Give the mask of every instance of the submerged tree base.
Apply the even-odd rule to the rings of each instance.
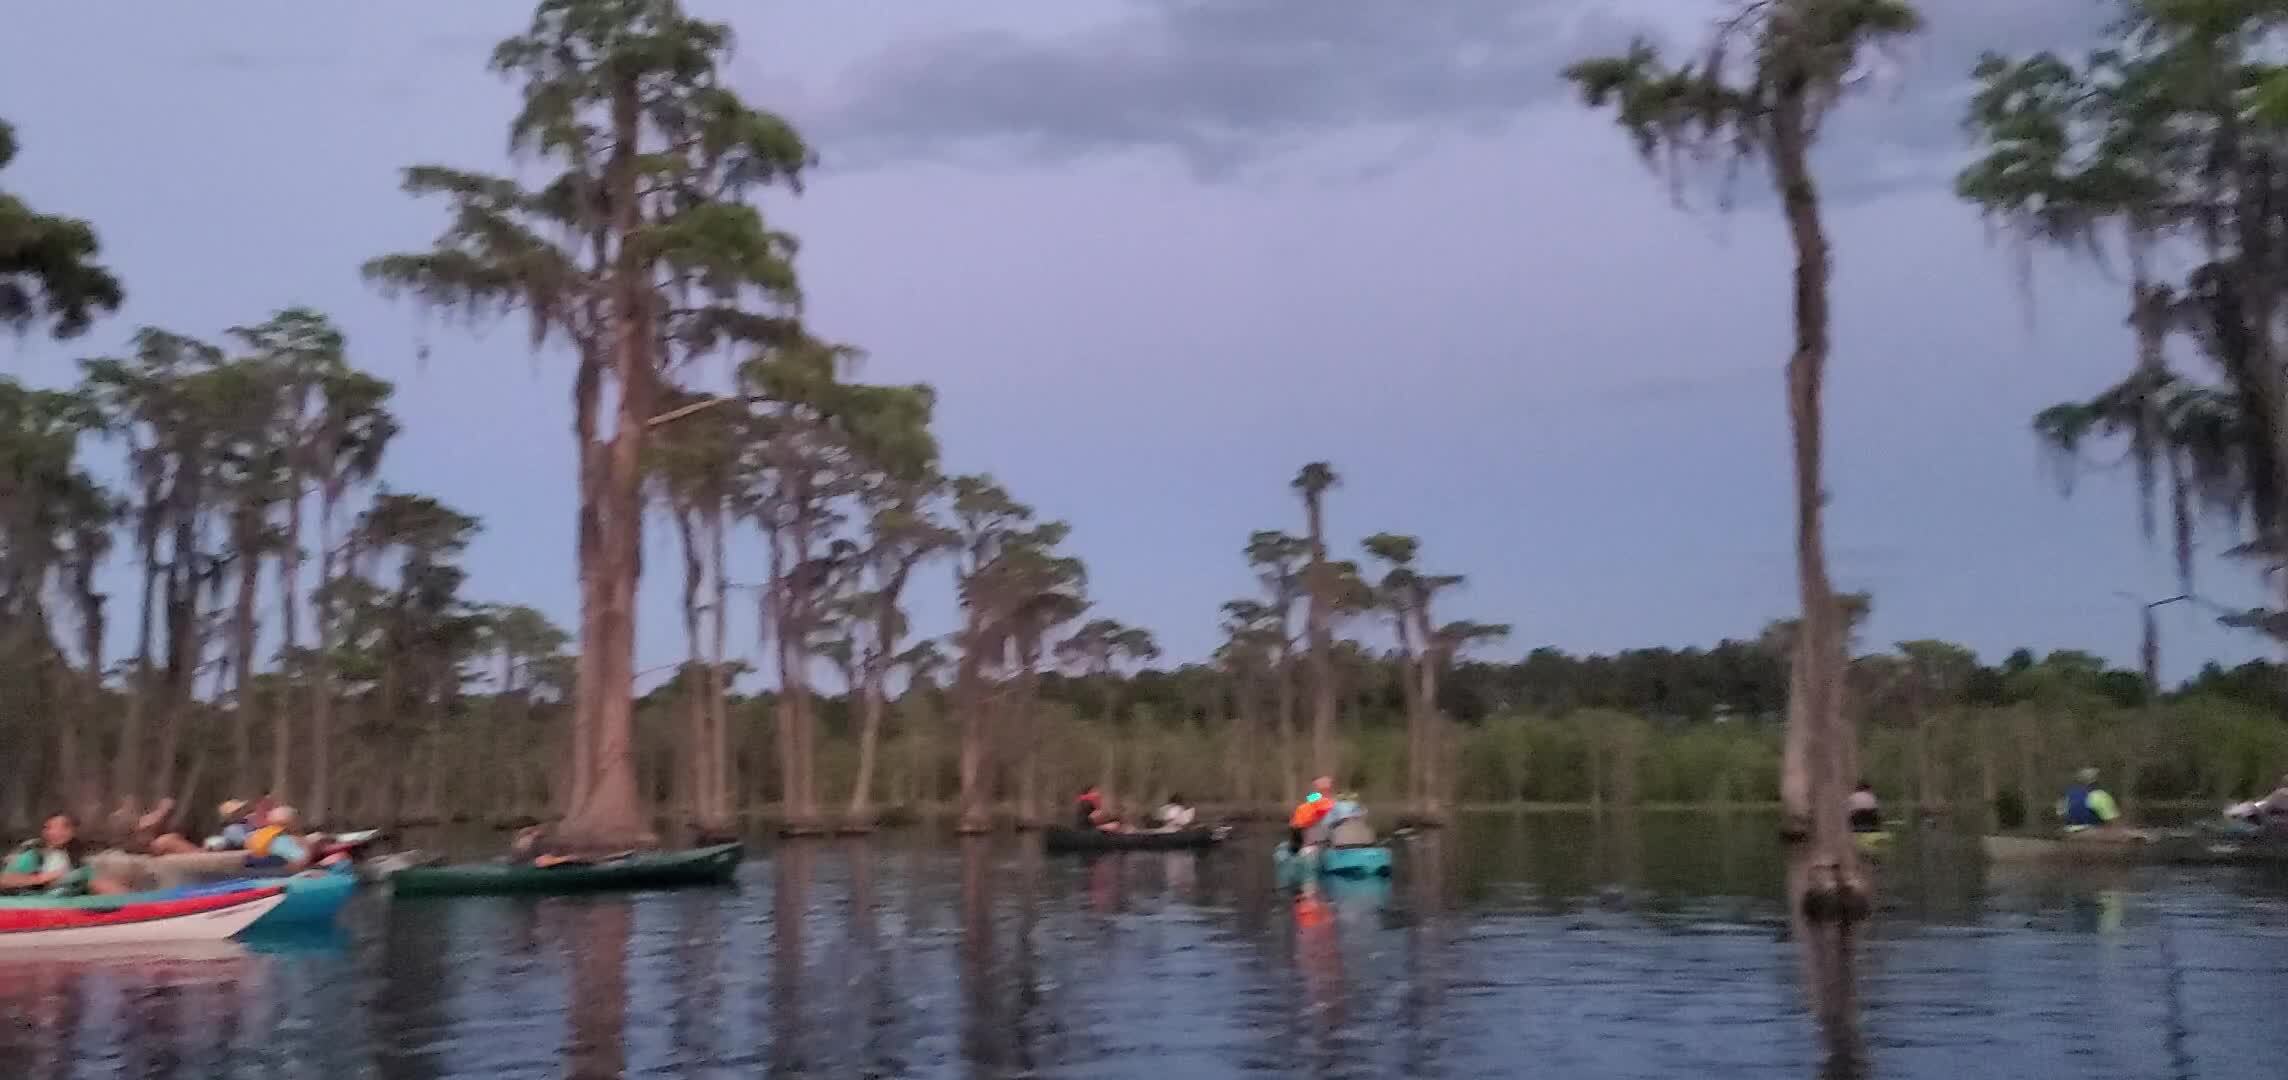
[[[1854,925],[1865,921],[1872,913],[1872,889],[1855,867],[1833,860],[1820,860],[1807,841],[1791,842],[1789,892],[1795,913],[1812,925]]]

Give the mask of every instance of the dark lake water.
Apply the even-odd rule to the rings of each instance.
[[[1829,1043],[1809,1016],[1778,898],[1781,868],[1768,817],[1648,812],[1596,821],[1585,815],[1484,815],[1405,847],[1396,880],[1301,902],[1274,891],[1264,832],[1209,855],[1046,856],[1014,837],[959,843],[918,833],[758,848],[736,888],[586,899],[358,900],[334,937],[272,941],[163,961],[0,960],[0,1075],[11,1077],[1047,1077],[1816,1077],[1832,1066]],[[2153,869],[2071,874],[1989,870],[1960,843],[1908,838],[1882,862],[1882,910],[1857,947],[1856,993],[1866,1075],[1894,1078],[2279,1076],[2288,1057],[2288,880],[2245,871]]]

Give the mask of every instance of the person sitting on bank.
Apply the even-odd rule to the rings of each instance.
[[[126,891],[124,884],[96,877],[85,863],[79,840],[77,819],[69,813],[59,812],[45,818],[39,836],[18,846],[0,866],[0,893],[64,895],[75,895],[81,893],[114,894]]]
[[[1847,799],[1847,808],[1849,827],[1853,833],[1876,833],[1884,831],[1879,800],[1869,783],[1862,780]]]
[[[2066,832],[2078,832],[2110,826],[2120,819],[2121,813],[2113,797],[2098,785],[2099,773],[2095,767],[2085,767],[2078,771],[2076,784],[2069,786],[2055,809]]]
[[[1165,803],[1153,813],[1156,827],[1163,831],[1174,831],[1191,828],[1196,819],[1196,811],[1180,793],[1171,793]]]

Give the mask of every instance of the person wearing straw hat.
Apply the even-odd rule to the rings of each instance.
[[[210,850],[240,850],[246,848],[254,827],[249,812],[249,803],[245,800],[236,798],[223,801],[217,808],[218,819],[220,823],[217,834],[207,840],[205,846]]]

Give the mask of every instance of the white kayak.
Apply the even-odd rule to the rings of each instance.
[[[44,904],[40,898],[12,898],[0,911],[0,949],[37,948],[105,948],[161,942],[226,940],[245,930],[286,899],[283,886],[268,885],[237,891],[159,900],[137,899],[111,904],[98,897],[59,898]]]

